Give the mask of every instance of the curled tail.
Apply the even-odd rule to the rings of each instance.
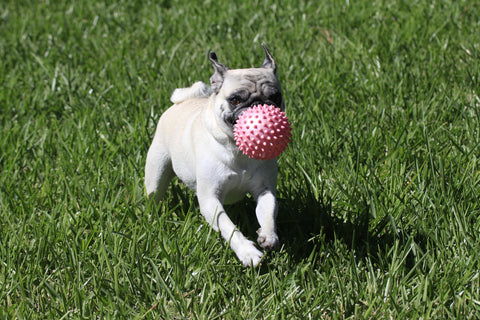
[[[175,89],[170,99],[175,104],[179,103],[188,99],[206,97],[211,96],[212,92],[211,88],[204,83],[200,81],[194,83],[191,87],[183,88],[179,88]]]

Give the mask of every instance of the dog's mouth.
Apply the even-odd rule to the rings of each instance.
[[[250,106],[239,108],[233,111],[231,119],[231,125],[234,127],[239,118],[242,113],[249,108],[253,107],[256,105],[251,105],[253,106]]]
[[[231,113],[227,116],[226,120],[233,128],[236,124],[236,123],[243,112],[248,109],[257,106],[265,104],[266,102],[264,103],[260,102],[256,102],[252,104],[251,105],[237,108]],[[269,103],[275,105],[277,108],[276,104],[272,103]]]
[[[259,104],[255,104],[255,105],[248,106],[235,109],[233,112],[228,115],[226,121],[233,127],[234,127],[239,118],[244,111],[257,105]]]

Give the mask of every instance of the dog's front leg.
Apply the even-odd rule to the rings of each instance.
[[[279,241],[276,231],[276,221],[275,223],[277,212],[277,202],[274,193],[269,190],[266,190],[257,196],[257,201],[256,214],[260,227],[257,232],[258,233],[258,237],[257,241],[260,246],[265,249],[270,250],[276,249],[278,247]]]
[[[215,231],[219,231],[225,240],[230,243],[230,246],[242,263],[246,266],[250,266],[255,267],[260,261],[263,255],[263,253],[256,248],[253,242],[245,238],[245,237],[235,226],[226,213],[219,199],[212,195],[208,196],[204,194],[200,193],[198,197],[200,208],[202,214]]]

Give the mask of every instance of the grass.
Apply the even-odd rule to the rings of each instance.
[[[480,170],[477,157],[480,153],[480,80],[479,5],[474,1],[335,1],[316,3],[290,0],[241,2],[139,1],[4,1],[0,5],[0,319],[295,319],[417,319],[475,319],[480,312],[480,257],[478,246],[480,227]],[[142,166],[160,114],[168,107],[172,89],[200,80],[207,81],[213,71],[206,54],[213,48],[222,62],[234,68],[260,65],[264,59],[260,43],[266,41],[277,62],[289,116],[293,124],[293,142],[280,158],[278,227],[282,246],[279,252],[268,253],[260,268],[244,269],[221,238],[202,221],[194,195],[175,181],[164,202],[157,206],[144,199]],[[228,208],[232,217],[252,240],[255,236],[254,204],[248,199]]]

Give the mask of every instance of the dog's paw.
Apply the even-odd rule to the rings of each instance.
[[[238,257],[245,267],[256,267],[259,263],[263,257],[263,253],[255,247],[254,243],[250,241],[248,241],[248,242],[237,250],[236,253]]]
[[[272,233],[268,234],[264,233],[263,232],[261,228],[257,230],[258,237],[257,241],[260,246],[264,249],[269,250],[273,250],[277,249],[279,245],[279,241],[278,237],[276,233]]]

